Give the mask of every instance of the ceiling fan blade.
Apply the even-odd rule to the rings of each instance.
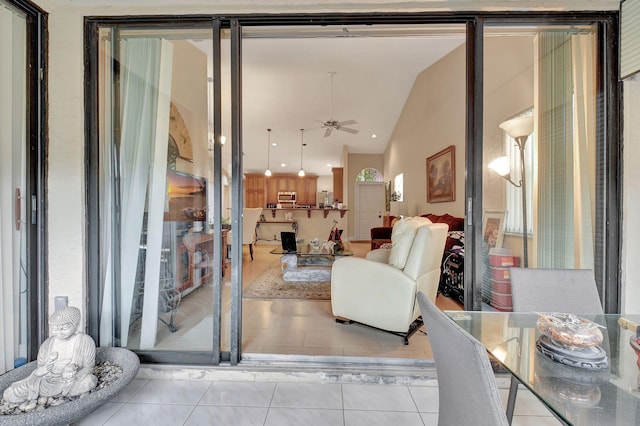
[[[348,128],[343,127],[339,127],[338,130],[346,132],[353,134],[355,134],[359,133],[359,130]]]
[[[324,135],[324,137],[326,137],[330,136],[331,133],[333,128],[332,127],[328,127],[325,132]]]
[[[356,124],[358,123],[354,120],[345,120],[347,121],[342,121],[335,123],[340,126]]]

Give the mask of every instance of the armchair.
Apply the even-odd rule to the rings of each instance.
[[[416,294],[422,290],[435,304],[440,275],[440,266],[448,228],[447,224],[433,224],[426,218],[404,218],[395,224],[392,235],[393,245],[391,249],[379,249],[369,252],[366,258],[345,257],[335,261],[332,269],[331,288],[332,310],[337,322],[357,322],[390,332],[404,338],[404,343],[408,346],[408,339],[422,324],[419,308],[416,301]]]

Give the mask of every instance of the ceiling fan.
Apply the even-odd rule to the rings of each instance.
[[[324,137],[328,137],[332,134],[333,129],[353,134],[356,134],[360,131],[345,126],[356,124],[358,123],[354,120],[337,121],[333,117],[333,78],[336,72],[329,72],[330,80],[330,94],[331,98],[330,103],[330,117],[327,121],[315,120],[323,124],[322,125],[321,128],[325,129]]]

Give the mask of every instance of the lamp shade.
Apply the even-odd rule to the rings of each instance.
[[[390,215],[395,216],[405,216],[408,214],[408,210],[407,203],[402,201],[391,201],[390,204]]]
[[[499,127],[508,133],[511,137],[515,139],[519,137],[528,136],[532,134],[533,130],[533,116],[524,116],[518,117],[502,122]]]

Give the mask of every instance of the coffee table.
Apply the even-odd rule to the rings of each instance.
[[[309,244],[303,244],[298,246],[297,252],[288,252],[279,247],[270,251],[271,254],[277,254],[281,255],[281,267],[284,281],[302,281],[315,282],[330,281],[331,275],[331,267],[336,257],[348,256],[352,256],[353,252],[347,247],[342,251],[335,253],[321,253],[320,251],[312,250]]]

